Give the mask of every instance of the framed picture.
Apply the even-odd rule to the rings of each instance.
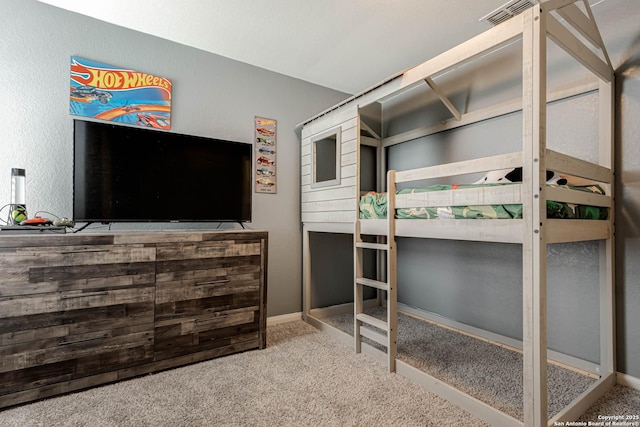
[[[254,164],[255,168],[255,193],[268,193],[275,194],[277,191],[277,167],[276,163],[277,147],[277,120],[259,117],[255,117],[254,121],[255,153],[255,160]]]

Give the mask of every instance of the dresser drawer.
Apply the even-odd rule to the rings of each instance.
[[[91,290],[84,292],[74,291],[59,293],[0,298],[0,345],[4,346],[25,342],[50,338],[59,338],[129,324],[142,324],[153,323],[154,299],[154,288],[152,283],[145,286],[138,286],[121,289]]]
[[[256,238],[246,238],[208,240],[192,242],[185,242],[161,244],[157,244],[157,261],[178,260],[190,260],[194,262],[199,259],[205,259],[244,256],[260,256],[261,252],[261,240]]]
[[[260,298],[262,266],[260,240],[225,240],[221,241],[174,244],[165,248],[157,247],[156,306],[155,310],[156,332],[154,347],[156,361],[254,340],[257,348],[260,324]]]
[[[77,331],[69,336],[45,338],[17,343],[0,347],[0,396],[40,387],[130,367],[153,361],[153,323],[84,332]]]
[[[0,248],[0,396],[98,374],[122,367],[153,361],[153,340],[155,260],[155,249],[137,245],[57,245],[52,246]]]
[[[157,361],[219,348],[231,346],[242,343],[253,342],[250,348],[259,348],[259,314],[257,306],[238,309],[222,310],[164,321],[158,321],[155,328],[154,357]]]
[[[153,361],[153,334],[154,288],[151,283],[147,286],[85,292],[76,291],[53,294],[41,294],[25,297],[0,297],[0,394],[13,393],[25,389],[61,382],[148,362]]]
[[[128,286],[145,283],[153,283],[155,279],[155,248],[138,245],[75,245],[71,246],[57,246],[0,248],[0,297],[54,292],[72,290],[86,290],[87,288]]]
[[[214,281],[199,285],[191,279],[180,283],[181,287],[174,282],[164,282],[165,287],[157,284],[155,315],[156,333],[154,347],[156,361],[186,354],[208,350],[250,340],[257,340],[260,326],[260,297],[259,280],[250,275],[246,280],[224,279],[218,282]]]

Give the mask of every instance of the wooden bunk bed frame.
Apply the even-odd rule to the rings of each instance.
[[[614,301],[614,179],[614,73],[587,0],[549,0],[533,7],[476,37],[426,62],[397,74],[381,83],[302,123],[301,166],[302,170],[303,274],[303,317],[306,321],[363,351],[385,361],[390,370],[410,378],[493,425],[542,426],[575,419],[615,384]],[[518,420],[396,359],[395,337],[396,331],[395,236],[514,243],[522,245],[524,396],[524,421]],[[600,336],[600,359],[597,381],[570,404],[549,420],[547,408],[547,372],[546,261],[548,244],[596,240],[600,242],[599,290]],[[377,148],[379,168],[385,164],[385,148],[395,144],[520,110],[522,114],[522,151],[412,170],[388,172],[389,213],[387,220],[360,220],[358,214],[360,145],[371,145]],[[311,308],[311,264],[310,235],[314,232],[348,233],[354,236],[355,289],[354,294],[355,337],[346,336],[321,320]],[[435,77],[517,40],[522,43],[522,98],[478,111],[461,114],[434,82]],[[597,164],[546,149],[546,111],[548,102],[597,89],[599,104],[599,159]],[[359,118],[363,108],[421,84],[427,84],[437,95],[454,117],[450,120],[389,137],[383,137]],[[396,184],[410,181],[464,175],[514,167],[523,167],[523,182],[507,187],[492,187],[393,197]],[[392,213],[396,207],[474,204],[480,205],[515,203],[523,205],[523,219],[421,220],[394,219]],[[360,249],[374,249],[386,253],[386,279],[362,284],[387,291],[388,321],[377,325],[369,319],[359,320],[363,309]],[[547,37],[595,75],[594,83],[580,84],[568,90],[547,94]],[[338,179],[326,186],[314,186],[314,136],[331,128],[338,128]],[[546,219],[546,200],[606,207],[609,211],[608,220],[568,220]],[[605,196],[545,186],[546,169],[606,184],[610,190]],[[387,335],[366,336],[388,347],[386,354],[360,341],[360,326],[368,323],[387,329]],[[362,243],[361,234],[385,236],[381,243]]]

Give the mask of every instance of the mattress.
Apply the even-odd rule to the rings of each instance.
[[[396,209],[395,217],[399,219],[515,219],[522,218],[522,204],[502,204],[500,205],[454,206],[430,207],[416,207]],[[547,201],[547,218],[562,219],[582,219],[605,220],[608,215],[608,209],[600,207],[579,205],[552,201]],[[387,193],[369,192],[360,197],[359,214],[360,219],[383,219],[387,217]],[[396,194],[400,194],[485,187],[489,185],[514,185],[512,184],[465,184],[463,185],[433,185],[422,188],[415,188],[398,191]],[[598,185],[580,186],[552,185],[549,186],[564,188],[604,195],[605,191]]]

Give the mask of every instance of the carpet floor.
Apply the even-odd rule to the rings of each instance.
[[[407,379],[387,372],[384,367],[365,355],[353,353],[352,349],[300,320],[268,327],[268,348],[229,356],[15,407],[0,411],[0,427],[110,426],[294,426],[486,426],[483,422]],[[617,386],[590,409],[592,420],[600,414],[640,414],[640,392]]]
[[[512,416],[523,421],[523,361],[522,354],[410,316],[398,314],[398,358],[403,361]],[[553,416],[589,387],[596,380],[588,376],[548,363],[548,408],[550,416]],[[324,319],[327,323],[353,336],[353,315],[349,313],[334,316]],[[387,312],[383,308],[377,307],[367,310],[368,314],[383,319]]]

